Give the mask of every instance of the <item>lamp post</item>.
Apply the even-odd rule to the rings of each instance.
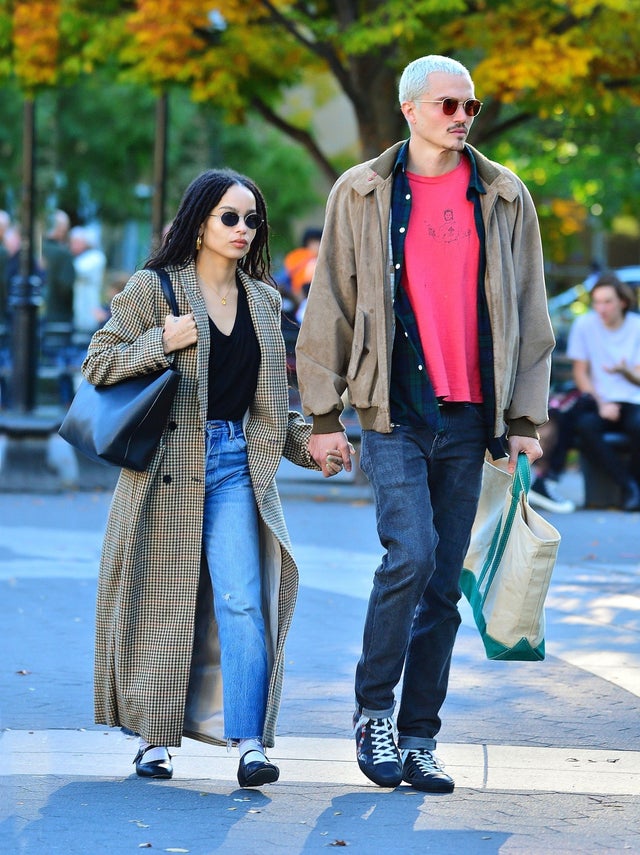
[[[34,175],[35,145],[35,103],[32,96],[25,99],[23,115],[23,172],[21,218],[21,241],[18,273],[9,284],[8,310],[11,340],[11,367],[9,379],[9,408],[0,410],[0,484],[2,489],[30,489],[34,483],[40,491],[51,487],[58,488],[62,480],[69,483],[77,479],[77,464],[74,458],[55,461],[51,453],[51,438],[60,439],[55,432],[61,420],[60,413],[43,413],[36,410],[38,367],[38,311],[41,300],[41,280],[37,274],[34,255],[35,187]],[[57,472],[54,476],[47,463]]]
[[[35,102],[33,98],[26,98],[23,111],[23,161],[21,223],[22,228],[19,271],[9,284],[9,312],[11,319],[11,346],[12,364],[10,384],[10,407],[18,413],[25,414],[33,410],[36,403],[38,348],[38,311],[41,301],[41,279],[37,274],[34,259],[34,231],[35,189],[34,176],[35,146]]]
[[[153,173],[152,222],[152,247],[155,251],[162,243],[162,235],[165,219],[166,188],[167,144],[169,105],[168,104],[168,94],[165,90],[158,98],[156,104],[156,116]]]

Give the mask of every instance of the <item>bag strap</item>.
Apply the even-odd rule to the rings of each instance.
[[[155,271],[159,277],[163,292],[172,313],[177,318],[180,314],[176,298],[168,272],[164,268],[160,268]]]
[[[512,490],[517,500],[523,491],[527,496],[530,489],[531,483],[531,472],[528,458],[525,453],[520,453],[518,456],[516,469],[514,473]]]
[[[501,560],[511,531],[516,512],[522,492],[527,495],[530,489],[531,479],[530,465],[526,454],[520,452],[514,473],[510,490],[511,496],[509,505],[496,526],[488,554],[478,578],[478,585],[479,589],[488,573],[488,578],[482,596],[482,603],[484,604]]]

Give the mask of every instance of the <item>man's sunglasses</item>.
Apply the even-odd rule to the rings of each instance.
[[[236,226],[241,218],[240,214],[231,211],[227,211],[220,215],[214,214],[209,215],[211,216],[219,218],[225,226],[230,227]],[[253,230],[257,230],[263,222],[259,215],[256,213],[250,213],[242,218],[248,229]]]
[[[473,117],[477,116],[482,108],[483,102],[476,99],[468,99],[463,102],[453,98],[445,98],[440,100],[424,100],[416,99],[416,103],[437,103],[441,104],[444,115],[449,116],[453,116],[457,111],[461,103],[466,114]]]

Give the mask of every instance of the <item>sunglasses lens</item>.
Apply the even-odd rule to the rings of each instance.
[[[228,211],[223,213],[220,217],[221,221],[225,226],[230,227],[236,226],[240,219],[238,214],[233,212]]]
[[[226,211],[220,217],[221,222],[228,227],[233,227],[237,225],[241,216],[234,212]],[[243,218],[248,229],[255,230],[260,226],[262,221],[257,213],[252,213]]]
[[[461,102],[459,100],[452,98],[446,98],[441,101],[443,113],[447,116],[452,116],[456,113]],[[476,116],[480,111],[482,104],[483,103],[476,99],[467,99],[462,105],[465,112],[468,116]]]
[[[445,98],[442,102],[442,107],[443,113],[447,116],[451,116],[455,114],[458,108],[459,102],[457,99],[449,98]]]

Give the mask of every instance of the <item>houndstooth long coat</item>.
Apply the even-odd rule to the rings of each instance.
[[[197,282],[194,264],[170,272],[181,315],[193,311],[198,330],[198,344],[165,357],[162,344],[162,327],[169,310],[155,272],[139,270],[112,303],[112,318],[92,338],[82,372],[92,384],[111,383],[173,364],[183,375],[167,424],[153,460],[145,472],[122,470],[113,496],[104,539],[98,585],[95,664],[95,722],[125,727],[156,745],[179,746],[183,735],[215,743],[224,741],[219,652],[209,576],[202,554],[205,436],[210,338],[207,312]],[[280,295],[271,287],[239,272],[262,355],[255,397],[245,420],[249,465],[259,515],[264,607],[271,672],[263,742],[272,747],[282,688],[285,640],[292,620],[298,585],[298,575],[274,477],[282,455],[302,466],[317,468],[306,448],[311,428],[298,413],[289,411],[284,342],[280,330]]]

